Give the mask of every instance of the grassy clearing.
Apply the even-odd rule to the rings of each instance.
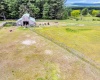
[[[79,59],[78,58],[62,48],[58,46],[50,41],[47,40],[33,32],[28,29],[19,28],[13,27],[5,27],[2,29],[0,29],[0,80],[99,80],[100,78],[100,71],[96,69],[90,65]],[[37,41],[36,42],[36,44],[30,45],[26,45],[22,44],[23,41],[28,39],[29,40]],[[12,30],[12,32],[8,31],[11,30]],[[47,30],[49,29],[44,28]]]
[[[100,51],[100,27],[58,27],[60,28],[56,27],[51,27],[53,28],[49,27],[48,28],[46,27],[42,28],[36,28],[35,30],[46,37],[47,37],[53,40],[54,41],[55,41],[60,44],[60,43],[64,45],[69,46],[69,47],[77,50],[81,52],[86,56],[93,60],[94,61],[99,64],[100,62],[100,53],[99,55]]]
[[[95,19],[96,20],[100,20],[100,18],[94,17],[83,17],[83,19],[81,20],[76,21],[75,19],[59,20],[37,20],[37,22],[42,22],[40,23],[45,22],[43,23],[48,22],[49,22],[52,28],[52,26],[58,26],[56,27],[62,26],[64,27],[69,26],[67,27],[73,26],[71,27],[77,26],[81,27],[90,26],[95,27],[93,26],[98,26],[99,28],[100,24],[100,21],[92,21]],[[56,23],[57,22],[59,23]]]

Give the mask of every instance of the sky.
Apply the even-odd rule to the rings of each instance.
[[[100,3],[100,0],[67,0],[67,3]]]

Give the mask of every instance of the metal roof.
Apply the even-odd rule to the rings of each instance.
[[[17,20],[17,22],[23,19],[21,18]]]
[[[28,19],[34,22],[36,22],[35,19],[35,18],[29,16],[31,15],[27,13],[22,16],[22,17],[26,16],[30,18]],[[17,20],[17,22],[23,20],[23,18],[21,18]]]
[[[30,14],[26,13],[22,16],[25,16],[30,17]]]
[[[34,22],[35,22],[35,18],[30,17],[30,20]]]

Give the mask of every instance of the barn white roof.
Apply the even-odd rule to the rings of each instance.
[[[22,17],[26,16],[29,17],[30,20],[34,22],[36,22],[35,19],[35,18],[29,16],[31,15],[27,13],[22,16]],[[22,20],[24,18],[21,18],[17,20],[17,22]]]

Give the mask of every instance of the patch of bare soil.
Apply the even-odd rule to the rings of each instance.
[[[36,43],[36,41],[30,40],[31,39],[22,41],[22,44],[27,45],[32,45]]]

